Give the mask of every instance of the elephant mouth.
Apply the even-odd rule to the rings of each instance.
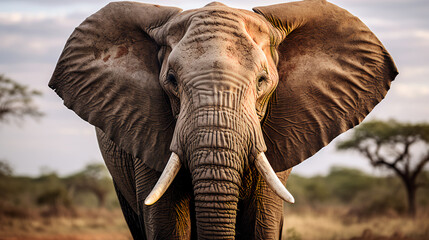
[[[145,205],[151,205],[158,201],[162,196],[168,188],[173,181],[180,169],[182,164],[179,157],[176,153],[172,152],[171,156],[167,164],[158,181],[150,193],[145,200]],[[260,152],[254,162],[256,168],[259,172],[270,188],[282,199],[287,202],[291,203],[295,202],[294,198],[281,182],[275,173],[266,157],[264,152]]]

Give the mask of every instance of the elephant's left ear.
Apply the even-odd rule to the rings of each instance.
[[[357,18],[345,10],[322,0],[309,0],[254,8],[254,11],[264,16],[271,24],[275,32],[279,32],[281,36],[273,40],[281,43],[278,47],[279,61],[278,65],[279,81],[278,86],[271,99],[266,118],[262,126],[267,147],[267,156],[276,172],[290,168],[308,158],[327,144],[338,135],[360,123],[365,117],[384,97],[390,86],[390,82],[397,76],[397,70],[392,59],[381,43],[371,31]]]
[[[167,96],[162,89],[159,83],[160,64],[158,62],[158,52],[162,42],[162,30],[174,16],[180,13],[182,9],[132,2],[116,2],[109,4],[85,20],[81,25],[77,27],[68,40],[61,55],[49,84],[64,101],[64,104],[82,118],[103,131],[106,135],[110,139],[123,150],[132,155],[139,158],[150,167],[159,171],[163,170],[170,154],[169,147],[171,143],[171,137],[174,130],[175,122]]]

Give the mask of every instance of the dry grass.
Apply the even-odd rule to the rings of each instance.
[[[127,240],[132,239],[120,209],[109,211],[101,209],[87,211],[79,210],[75,217],[33,217],[24,219],[20,218],[4,218],[0,219],[0,240],[76,240]]]
[[[377,216],[365,219],[360,219],[354,215],[350,214],[346,208],[336,207],[323,208],[316,210],[307,208],[303,209],[295,209],[288,206],[285,221],[284,240],[364,240],[418,240],[429,239],[429,209],[419,212],[417,217],[413,219],[392,214],[388,216]],[[26,217],[0,218],[0,240],[128,240],[132,239],[120,209],[109,211],[102,209],[77,210],[75,216],[49,217],[42,217],[32,213]]]
[[[355,216],[351,216],[346,209],[330,207],[326,209],[316,211],[307,209],[301,210],[297,213],[293,209],[289,209],[285,219],[285,230],[286,239],[291,240],[324,240],[357,239],[411,239],[416,240],[425,239],[429,239],[429,210],[419,212],[417,217],[413,219],[408,217],[400,216],[392,214],[391,216],[376,216],[365,219],[360,219]]]

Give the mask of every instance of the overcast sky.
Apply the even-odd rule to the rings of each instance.
[[[35,101],[47,115],[38,122],[29,119],[22,126],[0,124],[0,159],[7,160],[15,170],[15,174],[39,175],[41,168],[53,170],[63,175],[79,170],[91,161],[102,161],[96,140],[93,127],[79,118],[72,112],[64,107],[60,99],[47,85],[62,49],[69,35],[85,18],[106,5],[108,1],[94,0],[2,0],[0,4],[0,73],[43,92],[43,96]],[[366,119],[388,119],[392,118],[403,121],[414,122],[429,121],[429,44],[429,0],[337,0],[332,2],[346,9],[361,19],[379,38],[393,57],[400,72],[386,97]],[[326,173],[332,165],[355,166],[374,173],[369,166],[365,159],[359,158],[357,154],[335,152],[333,143],[302,164],[295,168],[295,172],[307,175]],[[151,2],[162,5],[176,6],[186,10],[203,6],[210,1],[165,0]],[[264,1],[236,0],[222,2],[230,6],[248,9],[257,6],[275,4],[283,1]]]

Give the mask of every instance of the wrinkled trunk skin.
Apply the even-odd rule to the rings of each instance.
[[[231,111],[207,110],[197,111],[191,119],[198,121],[198,129],[189,129],[186,134],[186,152],[188,167],[192,177],[195,202],[195,207],[198,239],[235,239],[235,230],[237,211],[237,207],[243,170],[247,162],[247,158],[249,151],[249,140],[248,127],[244,118]],[[192,126],[192,124],[187,124],[187,126]]]
[[[237,161],[236,156],[228,150],[224,151],[218,151],[203,150],[194,152],[194,157],[200,162],[192,172],[194,191],[198,239],[234,239],[239,188],[241,181],[241,177],[238,170],[233,167],[229,167],[225,164],[220,162]],[[222,165],[213,164],[217,162]]]

